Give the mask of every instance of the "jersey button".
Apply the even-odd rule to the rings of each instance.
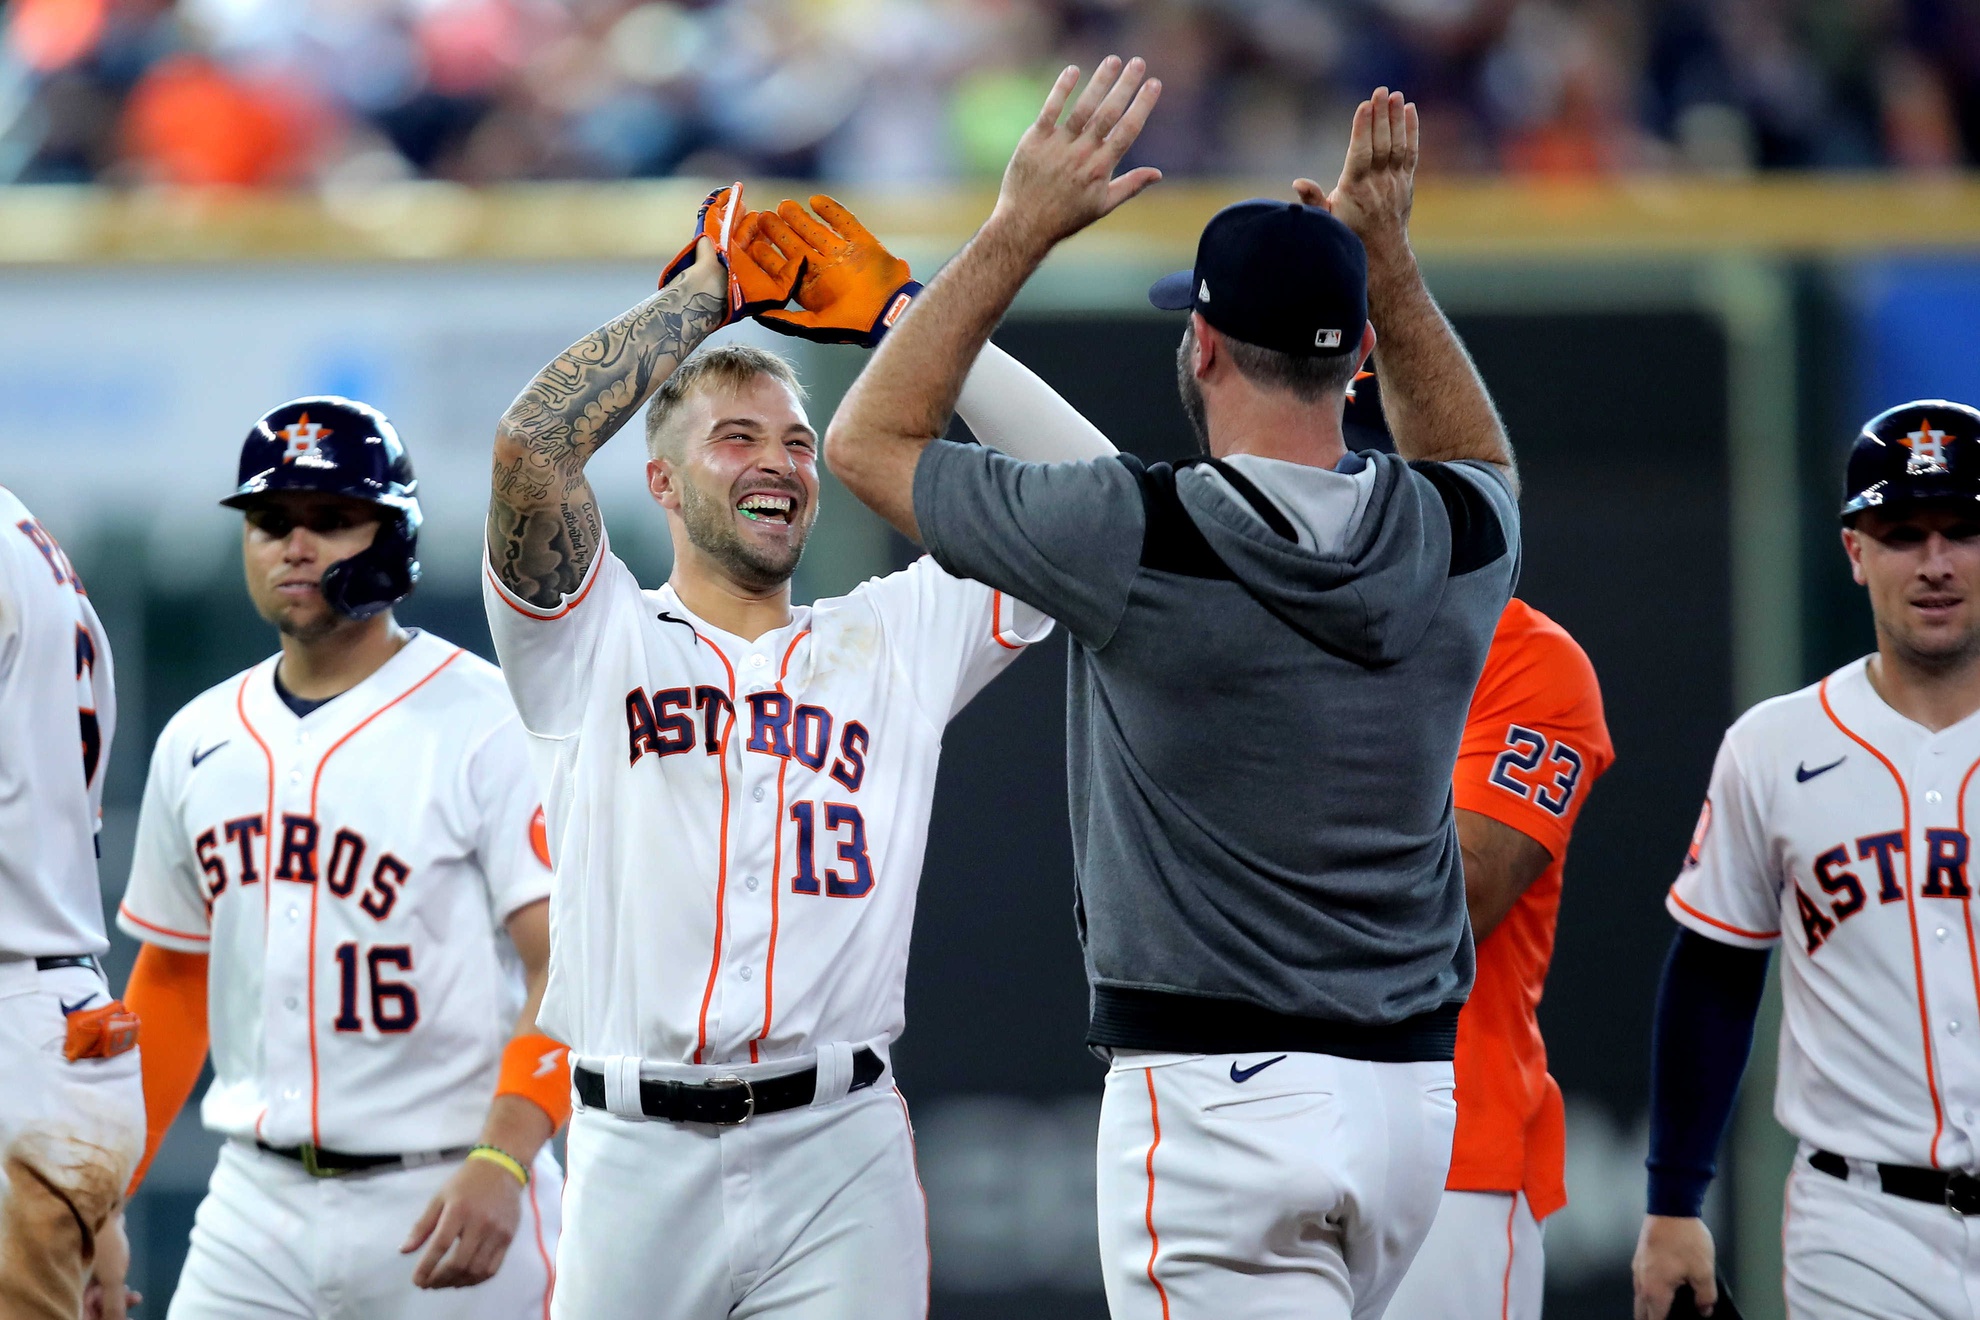
[[[1941,793],[1937,790],[1930,790],[1925,795],[1925,799],[1928,803],[1935,804],[1940,802],[1942,798]]]
[[[293,785],[299,784],[302,777],[300,770],[292,770],[289,777],[289,782]]]
[[[291,1087],[285,1089],[282,1094],[284,1099],[293,1101],[300,1099],[300,1088]]]
[[[1942,942],[1946,940],[1948,936],[1948,930],[1944,926],[1936,929],[1935,934],[1936,938]]]
[[[289,996],[284,1001],[285,1007],[291,1011],[298,1010],[300,1002],[298,998],[294,996]]]
[[[752,968],[746,965],[739,969],[739,976],[746,981],[750,980],[752,976]]]
[[[299,907],[292,905],[287,909],[288,920],[293,923],[300,921],[300,912]]]
[[[766,656],[758,654],[750,657],[748,663],[751,668],[763,668],[768,664],[768,660]]]
[[[759,786],[752,791],[752,800],[759,803],[765,799],[765,790]]]
[[[755,891],[759,885],[759,881],[757,877],[753,876],[748,876],[745,881],[746,888],[751,891]]]
[[[1947,1025],[1947,1029],[1949,1033],[1956,1034],[1961,1030],[1961,1023],[1957,1020],[1950,1020]]]

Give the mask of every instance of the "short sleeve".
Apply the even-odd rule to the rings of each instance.
[[[1557,861],[1564,856],[1573,826],[1595,780],[1609,768],[1614,758],[1594,668],[1573,638],[1555,629],[1540,629],[1509,639],[1504,633],[1496,639],[1471,707],[1454,776],[1454,801],[1457,808],[1488,816],[1534,839]]]
[[[1054,622],[1041,612],[996,589],[946,573],[931,557],[923,557],[906,569],[871,582],[860,588],[880,615],[900,664],[903,680],[910,685],[921,708],[935,724],[944,724],[1029,646],[1049,636]]]
[[[484,558],[483,595],[492,639],[508,686],[526,730],[543,737],[568,737],[580,727],[595,657],[609,617],[631,597],[638,609],[639,587],[631,571],[610,552],[609,542],[603,539],[584,580],[554,608],[539,607],[516,596],[500,580]]]
[[[1448,514],[1451,532],[1451,576],[1463,576],[1510,555],[1515,572],[1521,560],[1521,529],[1519,508],[1508,473],[1496,465],[1476,460],[1410,462],[1409,468],[1434,486]]]
[[[154,749],[139,814],[130,875],[116,919],[120,928],[134,938],[180,952],[204,954],[209,951],[211,924],[207,889],[204,882],[207,869],[223,875],[219,849],[226,843],[213,830],[189,841],[179,812],[179,768],[184,759],[169,724]]]
[[[1745,948],[1769,948],[1780,940],[1780,891],[1757,804],[1729,732],[1717,756],[1709,790],[1679,876],[1667,895],[1667,909],[1679,923],[1715,941]]]
[[[1079,462],[1025,463],[984,447],[935,440],[924,450],[914,477],[915,516],[924,542],[937,564],[955,576],[973,579],[1042,610],[1090,647],[1105,646],[1122,617],[1139,564],[1145,523],[1139,481],[1118,457]]]
[[[552,877],[552,863],[538,782],[530,763],[528,741],[518,720],[511,718],[496,727],[467,761],[468,794],[475,813],[476,854],[488,888],[491,908],[498,920],[505,920],[522,907],[550,896]]]

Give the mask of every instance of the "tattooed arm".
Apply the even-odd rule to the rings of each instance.
[[[587,460],[636,413],[685,357],[725,320],[724,274],[705,238],[696,262],[658,293],[576,343],[544,368],[501,417],[496,435],[487,534],[489,561],[500,581],[520,598],[541,607],[554,607],[584,579],[600,544],[602,524],[584,469]]]

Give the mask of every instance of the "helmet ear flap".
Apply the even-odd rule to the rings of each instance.
[[[404,515],[384,519],[371,545],[357,554],[333,564],[323,573],[320,588],[326,602],[340,614],[359,620],[377,616],[410,595],[422,572],[416,556],[416,529]]]

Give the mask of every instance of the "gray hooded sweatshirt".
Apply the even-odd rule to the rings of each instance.
[[[938,563],[1049,612],[1069,631],[1068,763],[1079,926],[1092,993],[1089,1041],[1097,1046],[1215,1053],[1302,1049],[1377,1060],[1449,1059],[1474,967],[1450,785],[1470,698],[1519,567],[1519,513],[1506,477],[1487,463],[1408,463],[1386,454],[1351,455],[1334,474],[1256,459],[1147,466],[1127,455],[1081,463],[1027,464],[976,446],[934,442],[918,464],[913,500],[923,540]]]

